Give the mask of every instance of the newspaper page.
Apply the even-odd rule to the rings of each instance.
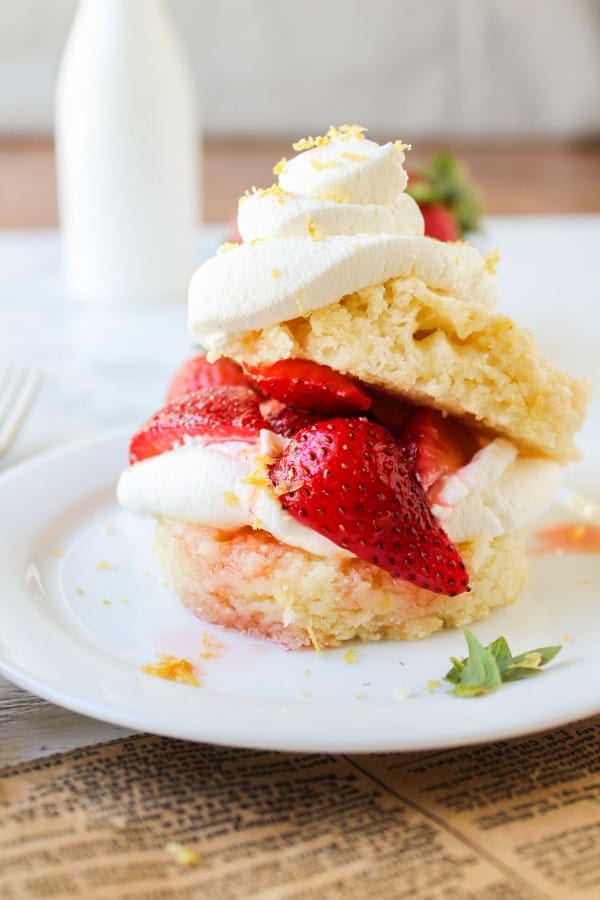
[[[355,756],[278,753],[211,746],[141,735],[7,768],[0,776],[0,898],[25,898],[200,898],[395,898],[482,900],[534,900],[538,898],[596,898],[600,896],[600,716],[547,733],[493,744],[433,752]]]

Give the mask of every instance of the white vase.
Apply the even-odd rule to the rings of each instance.
[[[192,78],[162,0],[80,0],[59,71],[56,102],[56,140],[59,205],[64,247],[65,278],[68,290],[84,298],[108,300],[144,300],[156,297],[184,296],[194,267],[193,246],[199,203],[198,163],[200,149]]]

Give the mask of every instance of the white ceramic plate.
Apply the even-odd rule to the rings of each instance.
[[[532,578],[521,600],[472,628],[484,643],[505,634],[515,652],[565,641],[559,657],[538,677],[508,685],[488,697],[470,700],[453,698],[443,684],[433,690],[428,683],[445,675],[450,655],[464,655],[464,637],[456,630],[417,643],[354,644],[356,663],[343,658],[347,648],[317,654],[312,651],[290,652],[205,625],[180,607],[164,587],[151,552],[152,523],[121,511],[114,500],[114,485],[125,460],[127,434],[120,432],[46,454],[0,477],[0,671],[16,684],[66,708],[130,728],[181,738],[259,748],[349,752],[422,749],[499,739],[557,725],[596,712],[600,707],[600,622],[598,596],[600,556],[532,557]],[[172,682],[142,673],[142,665],[155,662],[160,652],[189,659],[199,668],[200,688]],[[565,513],[554,509],[554,519]]]

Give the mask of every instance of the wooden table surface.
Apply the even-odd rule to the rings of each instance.
[[[450,149],[464,161],[481,193],[487,214],[596,212],[600,210],[600,139],[583,142],[534,141],[423,141],[416,143],[408,161],[420,162],[438,149]],[[5,139],[0,140],[0,228],[40,228],[57,226],[57,211],[53,145],[48,139]],[[238,197],[251,185],[268,186],[273,182],[272,166],[282,156],[291,154],[291,139],[236,140],[211,138],[204,143],[204,217],[207,222],[224,222],[235,214]]]

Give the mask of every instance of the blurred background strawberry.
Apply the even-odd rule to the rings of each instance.
[[[444,241],[457,240],[478,229],[481,209],[481,202],[477,191],[471,182],[467,170],[455,156],[447,152],[439,152],[421,167],[415,167],[409,171],[409,181],[406,190],[419,205],[425,221],[425,235]]]

